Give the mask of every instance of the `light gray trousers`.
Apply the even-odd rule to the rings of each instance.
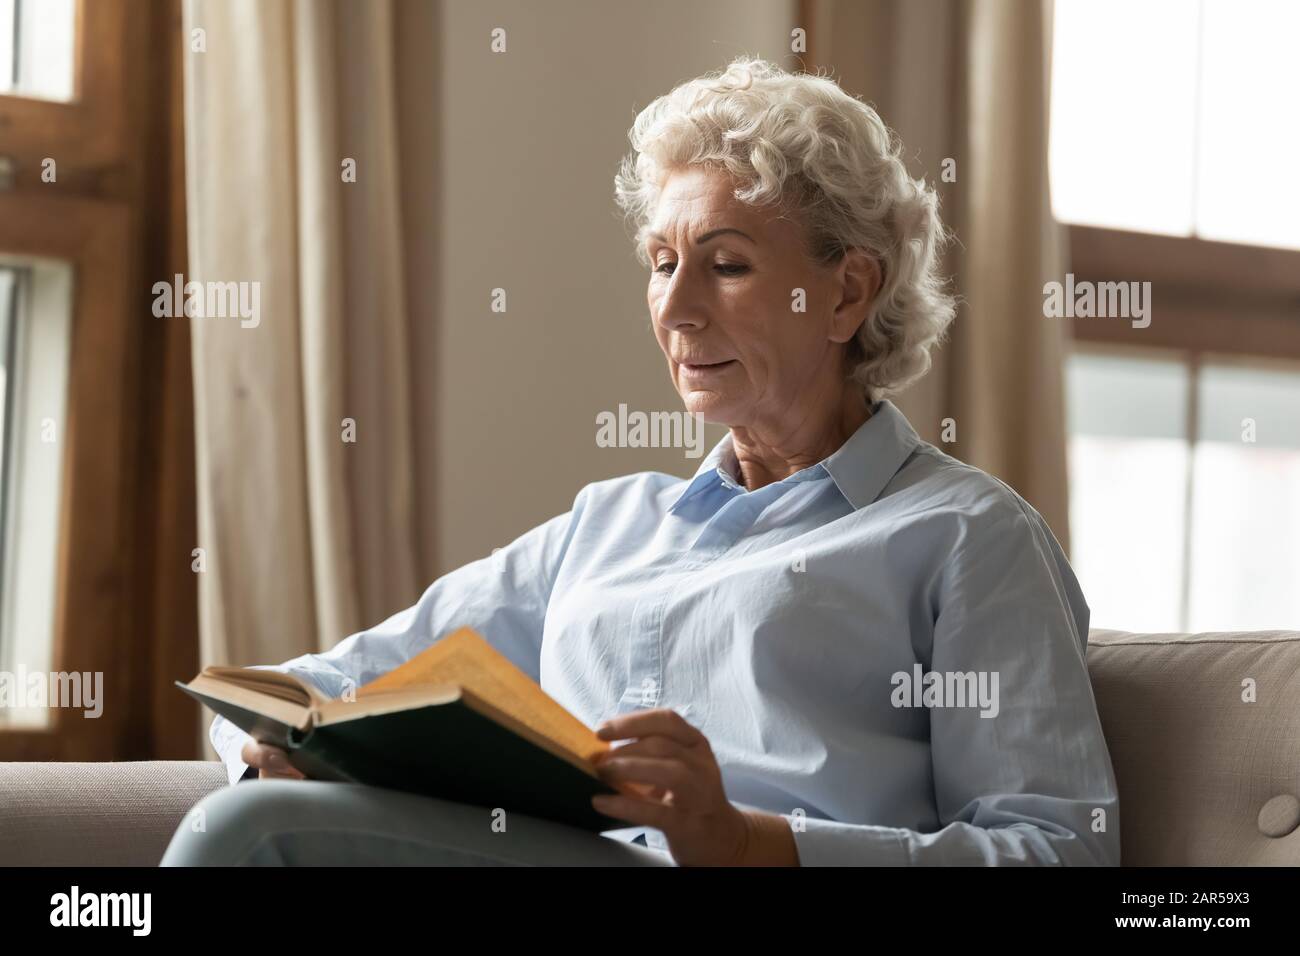
[[[247,781],[221,788],[199,801],[180,823],[161,861],[161,866],[327,865],[614,866],[675,866],[669,853],[533,817],[352,783],[269,779]]]

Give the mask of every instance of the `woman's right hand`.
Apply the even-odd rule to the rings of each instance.
[[[261,744],[254,740],[248,740],[241,749],[241,758],[248,766],[259,769],[258,779],[288,779],[301,780],[306,776],[288,762],[287,755],[283,749],[267,744]]]

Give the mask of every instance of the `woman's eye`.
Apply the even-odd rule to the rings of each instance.
[[[720,274],[727,276],[737,276],[745,273],[749,271],[749,267],[741,264],[723,263],[717,263],[714,268]],[[675,264],[670,261],[663,262],[654,270],[656,273],[668,275],[673,271]]]

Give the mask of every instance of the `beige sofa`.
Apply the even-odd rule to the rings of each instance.
[[[1141,634],[1093,630],[1088,657],[1098,704],[1119,784],[1123,863],[1127,865],[1300,865],[1300,632]],[[94,764],[0,763],[0,865],[155,865],[186,811],[203,795],[226,784],[225,768],[217,762],[155,762]]]

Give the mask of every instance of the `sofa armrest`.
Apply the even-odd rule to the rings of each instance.
[[[209,793],[228,785],[226,768],[220,761],[146,761],[93,763],[38,762],[0,762],[0,863],[13,866],[60,865],[157,866],[174,832],[192,806]]]
[[[1137,634],[1093,628],[1086,653],[1095,696],[1120,792],[1121,863],[1133,866],[1294,866],[1300,863],[1300,833],[1292,803],[1300,794],[1300,632],[1273,631],[1185,634]],[[1258,694],[1247,701],[1244,683],[1247,677]]]

